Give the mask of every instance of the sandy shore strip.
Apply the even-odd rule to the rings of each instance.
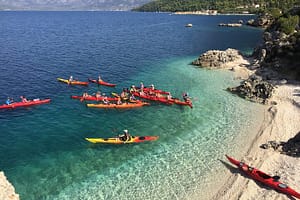
[[[277,85],[275,92],[270,102],[273,101],[277,103],[276,105],[267,105],[264,112],[264,119],[260,125],[260,128],[253,141],[250,141],[250,146],[246,154],[242,157],[236,157],[228,152],[228,155],[242,161],[271,175],[278,175],[281,177],[280,181],[286,184],[300,193],[300,158],[296,158],[281,154],[270,149],[266,150],[260,148],[260,145],[272,140],[277,141],[286,141],[296,135],[300,130],[300,83],[292,84]],[[227,181],[216,193],[212,199],[216,200],[225,199],[223,200],[234,199],[247,200],[251,199],[268,200],[272,199],[272,200],[295,199],[257,183],[246,176],[233,166],[231,165],[227,165],[228,171],[224,176],[228,176]],[[237,78],[245,79],[247,75],[251,75],[254,72],[234,63],[232,70]],[[224,156],[224,161],[229,163]]]

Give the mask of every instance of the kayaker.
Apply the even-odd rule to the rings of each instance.
[[[125,90],[123,90],[120,95],[120,96],[122,99],[126,99],[127,97],[127,92],[126,94]]]
[[[103,98],[103,103],[107,105],[108,104],[109,104],[108,98],[106,97]]]
[[[99,99],[101,96],[101,92],[99,91],[97,91],[95,97],[96,95],[96,99]]]
[[[136,92],[136,89],[134,85],[132,85],[130,89],[130,93],[132,93]]]
[[[89,96],[87,92],[84,92],[82,96],[84,98],[88,97]]]
[[[9,105],[12,103],[13,103],[13,99],[9,97],[8,97],[6,101],[6,104]]]
[[[101,82],[102,80],[100,74],[98,77],[98,81]]]
[[[28,101],[24,96],[20,96],[21,99],[23,103],[29,102]]]
[[[120,95],[117,100],[117,105],[121,105],[122,103]]]
[[[172,97],[171,93],[168,93],[167,98],[167,100],[171,100],[172,98]]]
[[[136,99],[133,93],[130,97],[130,101],[135,101]]]
[[[70,76],[68,80],[68,84],[72,84],[71,83],[73,80],[73,76]]]
[[[126,141],[130,140],[131,137],[129,133],[128,134],[128,130],[125,129],[123,132],[123,134],[119,135],[119,138],[120,140],[125,142]]]
[[[155,90],[154,84],[151,84],[150,86],[151,90]]]
[[[191,101],[189,95],[188,97],[188,93],[186,91],[183,95],[183,98],[185,102]]]
[[[143,94],[144,86],[144,85],[142,81],[140,84],[140,90]]]

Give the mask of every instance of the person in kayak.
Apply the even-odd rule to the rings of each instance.
[[[122,103],[121,98],[122,97],[118,96],[117,103],[117,105],[121,105]]]
[[[131,101],[135,101],[136,99],[134,95],[135,94],[131,94],[130,98],[128,99]]]
[[[130,89],[130,93],[133,93],[137,91],[135,87],[135,85],[132,85]]]
[[[72,84],[71,83],[73,80],[73,76],[70,76],[68,80],[68,84]]]
[[[84,92],[82,96],[84,98],[88,97],[90,95],[86,92]]]
[[[171,93],[168,93],[167,98],[167,100],[171,100],[172,98],[172,97]]]
[[[95,96],[96,96],[97,101],[101,96],[101,92],[99,91],[97,91]]]
[[[186,91],[183,95],[183,98],[185,102],[190,102],[191,101],[189,95],[188,97],[188,93]]]
[[[110,104],[109,103],[108,98],[106,97],[103,98],[103,103],[106,105]]]
[[[102,82],[102,79],[100,75],[98,77],[98,82]]]
[[[128,141],[128,139],[129,141],[131,137],[128,131],[128,130],[125,129],[123,132],[124,133],[119,135],[119,139],[124,142]]]
[[[120,96],[124,101],[127,97],[127,93],[125,89],[124,88],[120,95]]]
[[[140,84],[140,92],[144,93],[143,92],[144,88],[144,85],[142,81]]]
[[[8,97],[6,101],[6,104],[9,105],[13,103],[13,99],[9,97]]]
[[[151,84],[150,86],[151,90],[155,90],[154,84]]]
[[[29,102],[28,101],[24,96],[20,96],[21,99],[23,103]]]

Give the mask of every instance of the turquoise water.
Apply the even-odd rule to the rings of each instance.
[[[100,12],[13,12],[11,13],[0,13],[3,26],[1,30],[0,46],[6,46],[1,53],[0,66],[7,69],[0,77],[1,82],[0,87],[3,102],[8,95],[17,98],[21,94],[29,97],[52,98],[51,104],[22,109],[1,111],[0,169],[4,171],[20,195],[22,199],[82,199],[182,199],[201,192],[211,185],[211,175],[224,172],[224,167],[217,159],[223,159],[225,153],[242,154],[245,140],[253,137],[248,130],[260,120],[256,115],[261,112],[262,107],[239,98],[229,93],[224,89],[239,83],[229,71],[200,69],[188,64],[206,49],[234,47],[247,53],[260,39],[261,31],[253,28],[231,29],[221,29],[215,25],[221,22],[236,20],[238,16],[220,16],[214,17],[200,16],[171,16],[167,14],[160,14]],[[180,97],[186,90],[193,98],[194,108],[162,105],[154,103],[150,106],[132,110],[104,110],[87,108],[82,102],[70,99],[70,95],[76,95],[86,91],[93,93],[100,89],[103,93],[118,92],[124,87],[128,87],[133,84],[138,85],[142,80],[146,86],[154,83],[157,88],[170,91],[174,97]],[[129,145],[93,145],[84,140],[85,137],[112,137],[124,129],[128,129],[134,135],[159,135],[159,141]],[[75,86],[71,87],[56,81],[56,77],[66,77],[72,74],[83,81],[90,77],[96,77],[100,73],[109,82],[119,84],[115,89],[91,85],[85,88]],[[193,29],[186,29],[183,25],[189,22],[194,24]],[[241,38],[249,38],[242,43]],[[202,196],[204,200],[210,197]]]

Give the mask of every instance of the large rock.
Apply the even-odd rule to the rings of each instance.
[[[238,50],[228,48],[228,49],[224,51],[216,50],[210,50],[203,54],[196,60],[191,63],[194,65],[195,65],[208,68],[225,68],[228,63],[233,62],[239,59],[242,59],[242,57],[239,52]]]
[[[300,157],[300,132],[298,132],[295,137],[294,137],[290,139],[286,142],[269,141],[266,143],[261,145],[260,147],[264,149],[273,149],[276,151],[280,152],[280,153],[295,157]]]
[[[11,184],[12,183],[9,183],[5,176],[3,172],[0,172],[0,199],[3,200],[19,200],[19,195],[15,193],[15,189],[14,188]]]
[[[252,19],[247,22],[247,25],[256,27],[260,27],[265,28],[269,26],[269,25],[273,23],[274,19],[273,16],[267,13],[266,13],[259,15],[256,19]]]
[[[262,80],[260,77],[253,75],[248,79],[242,82],[243,83],[239,86],[231,88],[228,88],[228,90],[248,100],[259,103],[266,104],[268,103],[268,99],[272,96],[274,90],[274,86],[271,84],[267,82]]]
[[[286,154],[291,156],[300,157],[300,132],[298,132],[298,134],[294,137],[290,139],[284,144],[283,143],[282,151],[283,151],[282,153]]]

